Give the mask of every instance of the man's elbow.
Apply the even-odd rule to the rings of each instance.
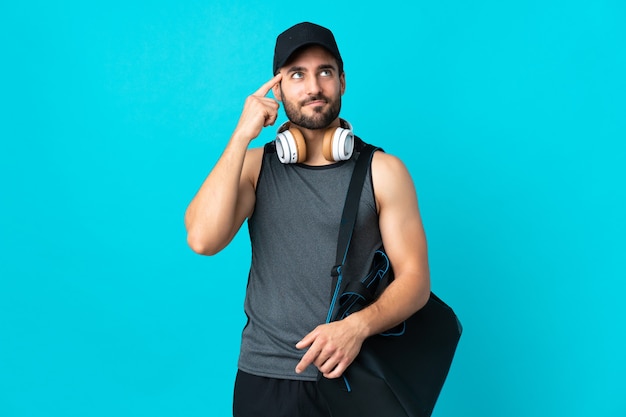
[[[417,307],[417,311],[423,308],[428,302],[430,298],[431,292],[431,290],[430,279],[427,279],[420,289],[415,303]]]
[[[418,311],[422,309],[428,302],[430,298],[430,291],[428,291],[421,294],[420,295],[416,303]]]
[[[202,255],[211,256],[217,254],[224,247],[211,242],[211,240],[192,232],[188,232],[187,237],[187,243],[190,248],[196,253]]]

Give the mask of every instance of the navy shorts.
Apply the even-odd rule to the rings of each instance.
[[[318,392],[315,381],[305,381],[269,378],[252,375],[238,370],[234,388],[233,417],[331,417],[325,402]]]

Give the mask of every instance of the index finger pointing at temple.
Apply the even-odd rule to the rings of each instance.
[[[270,80],[261,86],[253,95],[258,96],[266,96],[273,87],[278,83],[279,83],[282,78],[282,75],[283,74],[279,73]]]

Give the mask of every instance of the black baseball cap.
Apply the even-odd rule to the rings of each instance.
[[[302,22],[291,27],[282,33],[277,37],[274,56],[273,67],[273,74],[277,74],[280,68],[284,66],[292,54],[302,47],[308,45],[319,45],[325,48],[336,58],[339,68],[339,73],[343,73],[343,63],[333,34],[329,29],[310,22]]]

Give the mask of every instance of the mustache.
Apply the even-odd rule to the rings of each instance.
[[[303,105],[316,101],[323,101],[328,104],[329,100],[326,96],[320,95],[316,95],[318,96],[313,96],[309,98],[301,103]]]

